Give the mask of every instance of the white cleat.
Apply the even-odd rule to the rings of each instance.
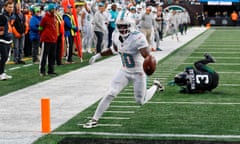
[[[95,120],[90,120],[85,124],[84,123],[83,128],[92,128],[97,127],[97,121]]]
[[[164,91],[165,88],[164,87],[160,82],[159,80],[155,79],[153,83],[155,85],[159,88],[156,89],[159,91]]]
[[[0,76],[0,80],[3,80],[12,79],[12,76],[5,74],[7,73],[2,73]]]

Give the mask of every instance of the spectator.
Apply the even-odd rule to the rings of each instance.
[[[154,19],[152,14],[151,13],[151,7],[149,7],[151,6],[147,7],[145,12],[142,16],[140,20],[141,20],[141,32],[145,35],[149,45],[151,45],[151,39],[154,23]]]
[[[47,9],[47,11],[45,15],[42,19],[39,26],[40,34],[40,41],[42,42],[42,46],[40,60],[40,64],[39,68],[40,72],[40,76],[45,76],[46,74],[46,69],[45,67],[48,60],[48,75],[52,76],[56,76],[57,74],[54,70],[54,64],[56,52],[57,33],[56,24],[55,12],[55,8],[56,8],[54,4],[48,4]]]
[[[85,3],[84,7],[82,11],[81,20],[82,29],[83,37],[83,46],[84,50],[88,52],[88,53],[92,53],[91,48],[92,48],[93,36],[93,24],[92,26],[93,19],[93,15],[91,10],[89,6],[88,7],[88,3]]]
[[[179,21],[179,16],[176,11],[177,10],[172,10],[172,15],[171,15],[169,20],[170,22],[170,27],[172,34],[171,32],[172,38],[173,40],[174,38],[174,34],[176,37],[177,41],[179,41],[178,35]]]
[[[32,55],[32,44],[30,38],[30,28],[29,26],[30,20],[32,16],[32,14],[29,9],[29,6],[25,4],[25,6],[23,8],[23,13],[25,18],[26,24],[26,31],[25,35],[24,50],[24,56],[27,57]]]
[[[40,22],[42,18],[41,16],[41,12],[40,7],[34,7],[33,10],[33,15],[30,20],[30,39],[32,42],[32,61],[34,64],[38,64],[39,63],[39,59],[38,57],[39,53],[40,41],[40,35],[38,29]]]
[[[155,21],[154,28],[154,33],[156,44],[156,49],[157,51],[161,51],[160,45],[160,41],[162,38],[163,21],[163,18],[162,11],[157,10],[156,16],[154,20],[155,20],[154,23]]]
[[[94,14],[93,24],[94,22],[94,32],[97,38],[96,51],[96,53],[100,53],[102,48],[102,43],[104,34],[107,29],[105,16],[104,16],[103,12],[105,11],[105,6],[104,8],[105,4],[103,3],[99,3],[98,7],[98,11]]]
[[[233,26],[237,26],[238,15],[236,11],[233,11],[231,14],[231,18],[233,25]]]
[[[183,31],[185,35],[187,33],[188,25],[191,23],[189,14],[188,13],[185,9],[182,14],[181,12],[181,16],[183,27]]]
[[[21,3],[17,3],[15,6],[15,20],[13,24],[13,36],[14,50],[13,48],[14,59],[13,59],[15,64],[24,64],[26,63],[22,60],[23,54],[24,45],[26,29],[26,23],[25,18],[22,12],[21,11]]]
[[[163,36],[164,28],[165,21],[164,17],[165,19],[163,9],[161,6],[158,6],[157,9],[157,14],[158,18],[156,18],[162,22],[160,23],[159,23],[161,27],[160,26],[159,33],[159,37],[161,41],[163,40]]]
[[[57,36],[56,51],[56,63],[58,66],[63,65],[62,61],[62,57],[64,52],[64,21],[62,17],[59,12],[59,7],[57,7],[55,14],[56,20],[57,32]]]
[[[135,24],[137,24],[139,19],[138,16],[136,9],[136,7],[135,6],[131,6],[129,10],[130,14],[129,12],[129,17],[134,20]]]
[[[79,49],[80,45],[81,42],[82,47],[82,51],[84,52],[84,48],[82,42],[83,42],[83,38],[82,25],[81,23],[83,6],[85,3],[86,2],[83,2],[79,1],[81,2],[76,2],[74,3],[76,14],[76,21],[75,21],[74,21],[76,26],[78,29],[81,41],[80,41],[78,35],[77,37],[77,33],[76,32],[73,39],[74,39],[73,55],[77,56],[79,52],[77,52],[81,49]],[[81,60],[82,62],[82,57]],[[73,19],[75,20],[75,18]]]
[[[140,20],[142,16],[144,13],[142,6],[139,4],[137,4],[136,7],[137,11],[136,9],[137,12],[136,13],[137,17],[136,26],[139,31],[141,29],[141,25]]]
[[[117,7],[117,6],[114,2],[111,6],[111,10],[109,11],[110,17],[109,23],[108,26],[108,44],[107,48],[110,48],[112,44],[112,34],[116,27],[116,19],[118,14]]]
[[[13,30],[12,28],[16,17],[15,16],[13,12],[14,12],[14,3],[9,1],[6,1],[4,5],[4,10],[3,15],[7,18],[8,24],[8,30],[6,34],[5,33],[5,38],[8,40],[12,40],[13,38],[13,32],[12,34]],[[7,58],[9,61],[11,54],[11,45],[8,45],[8,53],[9,53]]]
[[[74,63],[73,58],[72,60],[73,52],[73,45],[75,33],[78,29],[75,23],[72,13],[72,6],[70,5],[68,5],[65,12],[63,16],[64,24],[65,34],[64,32],[67,47],[66,54],[66,61],[67,59],[66,63],[69,64],[70,64]]]
[[[0,61],[0,80],[5,80],[10,79],[13,77],[11,76],[6,74],[5,71],[5,65],[8,58],[9,49],[9,45],[13,42],[12,41],[7,35],[8,35],[8,23],[7,19],[4,15],[0,14],[0,58],[1,56]],[[10,8],[11,6],[13,10],[13,5],[10,6]],[[7,7],[9,8],[9,5]]]

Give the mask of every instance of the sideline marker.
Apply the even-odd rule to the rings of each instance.
[[[42,133],[50,133],[51,129],[50,122],[50,99],[48,98],[42,98],[41,101],[41,113],[42,117],[41,115],[42,121]]]

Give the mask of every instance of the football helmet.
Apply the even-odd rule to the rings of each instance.
[[[119,14],[117,18],[116,23],[117,29],[120,34],[120,36],[125,37],[127,37],[131,31],[133,31],[135,23],[133,19],[130,18],[130,12],[125,9],[123,9]]]
[[[174,78],[175,85],[176,84],[179,86],[183,86],[187,84],[187,72],[181,72],[177,74]]]

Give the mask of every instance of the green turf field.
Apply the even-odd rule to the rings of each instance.
[[[90,119],[96,109],[97,103],[77,115],[57,129],[36,141],[35,144],[50,144],[61,143],[64,139],[69,138],[70,143],[74,143],[73,139],[90,138],[95,139],[97,144],[99,139],[124,139],[157,140],[199,140],[222,141],[240,141],[240,96],[239,92],[240,84],[240,40],[239,42],[240,29],[228,28],[211,28],[204,33],[170,55],[158,63],[158,67],[154,75],[148,78],[148,85],[151,86],[153,78],[160,78],[165,86],[165,91],[157,94],[153,98],[150,102],[143,106],[138,106],[133,97],[133,89],[131,84],[115,99],[100,121],[100,126],[92,129],[83,129],[82,125]],[[191,65],[195,61],[201,59],[206,52],[214,56],[217,62],[213,64],[208,65],[220,74],[220,82],[218,87],[210,93],[198,94],[182,94],[178,93],[179,88],[176,86],[168,85],[168,82],[171,81],[176,73],[183,71],[184,67]]]

